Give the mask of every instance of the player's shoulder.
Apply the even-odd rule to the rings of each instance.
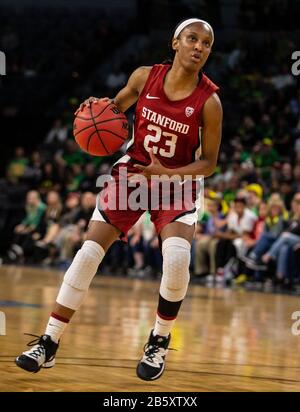
[[[151,71],[153,66],[141,66],[136,69],[135,70],[132,74],[135,78],[142,78],[140,79],[148,78],[149,75]]]
[[[221,101],[217,93],[215,92],[213,92],[209,97],[207,100],[208,105],[213,106],[211,107],[221,106]]]
[[[211,112],[213,113],[220,112],[221,115],[222,111],[222,106],[221,101],[217,93],[215,92],[213,92],[208,98],[205,103],[204,106],[204,111],[207,113]]]
[[[134,70],[134,71],[131,75],[128,81],[128,86],[135,90],[138,94],[142,90],[148,78],[152,68],[152,66],[141,66]]]

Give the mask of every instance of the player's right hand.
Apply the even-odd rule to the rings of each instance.
[[[79,110],[83,110],[84,106],[91,107],[89,106],[93,103],[96,103],[98,101],[102,101],[107,102],[105,101],[110,101],[111,99],[107,97],[101,98],[93,97],[91,96],[82,103],[81,104],[79,107]]]

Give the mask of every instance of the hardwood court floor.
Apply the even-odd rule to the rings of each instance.
[[[291,327],[294,322],[291,318],[292,313],[300,309],[299,297],[254,293],[224,289],[208,289],[195,285],[191,286],[173,332],[171,347],[179,350],[169,352],[166,372],[161,379],[149,383],[139,380],[135,374],[136,364],[153,323],[157,300],[158,282],[96,276],[87,299],[80,311],[75,315],[62,340],[55,368],[47,370],[42,370],[37,374],[30,374],[16,367],[13,361],[15,356],[24,350],[30,337],[24,336],[24,332],[38,334],[43,332],[63,274],[58,271],[9,266],[1,266],[0,271],[0,310],[6,313],[7,329],[6,336],[0,336],[0,391],[145,391],[150,392],[171,391],[300,391],[300,337],[292,334]]]

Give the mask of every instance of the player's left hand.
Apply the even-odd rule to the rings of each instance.
[[[142,172],[138,174],[144,176],[148,179],[151,179],[151,176],[155,176],[166,175],[167,173],[167,168],[165,168],[154,154],[152,148],[149,152],[151,163],[147,166],[142,165],[138,164],[134,164],[134,166]],[[135,181],[134,176],[137,174],[133,173],[128,173],[128,177],[129,181]]]

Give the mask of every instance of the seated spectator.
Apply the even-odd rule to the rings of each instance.
[[[288,270],[289,266],[288,261],[288,257],[290,253],[291,248],[295,247],[300,241],[300,193],[296,193],[292,201],[292,207],[293,217],[289,222],[287,227],[282,233],[279,238],[275,241],[269,250],[263,255],[262,260],[266,265],[272,261],[276,263],[276,275],[277,279],[282,279],[288,276]]]
[[[83,177],[79,185],[79,191],[84,192],[89,191],[94,193],[98,193],[100,189],[96,187],[96,179],[97,181],[96,169],[95,165],[93,163],[89,163],[85,165],[85,166],[83,174]]]
[[[54,249],[49,251],[51,256],[50,257],[53,264],[57,256],[61,263],[70,262],[73,257],[74,252],[73,247],[73,243],[70,244],[69,239],[72,239],[74,237],[74,233],[78,233],[78,229],[76,225],[81,211],[80,204],[80,195],[76,193],[69,193],[66,199],[64,208],[59,223],[59,228],[58,232],[56,236],[52,242]]]
[[[29,191],[26,198],[26,203],[25,207],[26,211],[26,215],[24,219],[15,227],[14,231],[14,235],[13,242],[9,251],[8,252],[8,257],[13,261],[22,259],[25,256],[29,254],[32,250],[34,243],[33,235],[38,229],[41,224],[42,220],[44,214],[46,209],[46,205],[41,201],[39,193],[36,191]]]
[[[62,212],[62,215],[59,222],[60,228],[63,228],[67,226],[76,222],[77,217],[80,210],[80,194],[75,192],[70,192],[67,196],[65,201],[65,205]]]
[[[233,175],[226,183],[226,188],[223,194],[223,199],[229,204],[234,200],[236,196],[239,189],[239,183],[240,185],[239,176],[235,175]]]
[[[200,276],[208,274],[216,274],[215,257],[217,244],[219,240],[218,235],[219,232],[224,230],[226,225],[226,220],[223,213],[221,211],[221,204],[218,198],[207,199],[206,206],[209,215],[207,221],[203,225],[203,232],[198,230],[196,233],[195,245],[194,268],[195,275]]]
[[[253,248],[246,259],[245,257],[246,266],[251,269],[258,270],[263,266],[261,259],[262,257],[267,251],[284,230],[286,228],[289,216],[287,211],[286,211],[284,203],[278,193],[274,193],[270,198],[267,204],[267,215],[264,221],[264,230],[253,245]]]
[[[36,150],[37,151],[33,151],[30,157],[30,161],[29,162],[25,169],[24,175],[23,176],[23,180],[27,182],[33,188],[38,187],[38,185],[41,179],[42,175],[42,161],[40,153]]]
[[[159,239],[155,230],[155,227],[151,220],[150,213],[146,212],[143,217],[143,233],[145,256],[145,276],[150,275],[151,278],[155,278],[162,274],[162,255],[160,249]]]
[[[48,133],[45,140],[45,146],[46,150],[52,154],[52,155],[56,153],[57,151],[58,150],[62,148],[64,144],[67,139],[68,131],[67,126],[63,125],[61,119],[56,119],[53,124],[52,128],[51,129]]]
[[[61,216],[62,210],[62,205],[59,193],[55,191],[51,191],[47,194],[46,205],[46,209],[40,226],[42,226],[40,231],[38,234],[37,232],[33,234],[35,240],[39,239],[37,243],[39,247],[45,247],[53,241],[57,234],[59,230],[59,221]]]
[[[253,157],[253,161],[256,167],[261,168],[261,174],[264,179],[270,179],[271,167],[272,167],[278,164],[279,160],[279,155],[277,151],[273,146],[273,141],[267,137],[263,139],[262,144],[257,142],[258,150],[254,153]]]
[[[247,195],[247,207],[251,210],[258,216],[259,205],[260,205],[263,195],[263,191],[262,186],[256,183],[252,183],[254,184],[251,184],[246,187]]]
[[[77,200],[75,200],[73,195],[68,199],[69,207],[70,209],[78,209],[71,218],[71,210],[69,212],[70,224],[64,227],[63,233],[60,231],[53,243],[57,246],[59,245],[59,259],[62,264],[69,264],[75,253],[85,239],[86,234],[89,222],[92,216],[95,206],[96,199],[94,194],[90,192],[82,193],[79,209],[77,206]]]
[[[129,231],[128,242],[128,263],[131,267],[128,271],[129,276],[136,276],[142,278],[156,278],[162,271],[162,257],[158,237],[155,231],[155,227],[151,221],[150,213],[146,211]]]
[[[231,258],[244,256],[247,250],[247,246],[244,241],[244,236],[247,235],[253,237],[253,233],[257,217],[251,210],[246,207],[246,199],[243,197],[237,197],[234,201],[233,209],[230,211],[227,217],[227,227],[225,231],[217,233],[220,240],[217,245],[216,256],[217,277],[217,281],[223,281],[224,272],[224,268]]]
[[[42,172],[41,177],[39,183],[39,191],[42,195],[46,195],[50,190],[60,191],[62,182],[61,184],[60,178],[56,169],[53,163],[51,162],[46,162],[42,167]]]
[[[63,150],[58,152],[55,156],[55,160],[59,167],[63,169],[63,171],[66,166],[71,166],[75,164],[82,165],[86,162],[85,161],[86,155],[79,148],[75,140],[67,140],[64,145],[64,146]]]
[[[66,185],[67,191],[74,192],[79,190],[81,183],[84,179],[84,175],[81,164],[73,164],[68,168],[67,175],[67,180]]]
[[[279,192],[284,200],[285,206],[287,210],[290,210],[291,208],[291,202],[293,198],[295,193],[293,190],[293,183],[292,179],[287,179],[283,177],[279,180]]]
[[[19,178],[24,176],[26,167],[28,165],[29,161],[27,157],[25,157],[25,151],[23,147],[20,146],[15,149],[15,156],[9,163],[7,169],[7,174],[11,177],[13,177],[19,179]]]
[[[268,215],[268,205],[266,202],[262,202],[259,204],[258,213],[258,217],[255,223],[252,236],[248,235],[250,234],[245,234],[243,238],[244,238],[245,245],[246,245],[248,249],[252,249],[256,244],[257,242],[261,237],[265,227],[265,222]]]
[[[296,164],[293,170],[293,175],[294,179],[293,186],[293,191],[298,192],[300,192],[300,163]]]

